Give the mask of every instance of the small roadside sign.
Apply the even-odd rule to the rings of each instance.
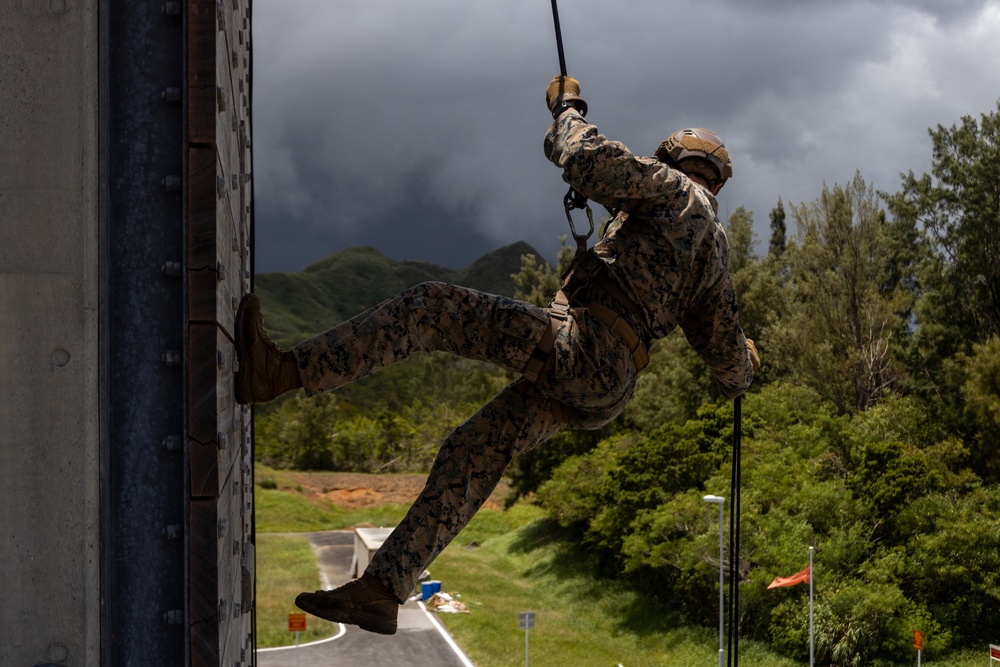
[[[529,667],[529,644],[528,640],[529,634],[529,630],[535,627],[535,612],[519,612],[519,629],[525,630],[525,667]]]
[[[918,650],[923,650],[923,635],[921,631],[913,631],[913,643],[914,647]]]
[[[306,613],[290,613],[288,616],[288,628],[289,632],[306,632]]]
[[[997,645],[990,644],[990,659],[991,665],[995,661],[1000,662],[1000,646],[995,646]]]

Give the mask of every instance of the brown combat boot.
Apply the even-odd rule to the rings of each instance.
[[[365,573],[361,578],[351,581],[337,589],[304,593],[297,596],[295,603],[302,610],[330,621],[355,625],[367,631],[388,635],[395,634],[397,627],[397,618],[399,602],[395,595],[383,584],[371,575]]]
[[[235,345],[239,366],[235,376],[235,387],[236,401],[241,404],[248,404],[269,401],[286,391],[302,386],[294,356],[291,352],[284,351],[274,343],[264,328],[259,298],[253,293],[244,296],[238,308],[235,323]]]

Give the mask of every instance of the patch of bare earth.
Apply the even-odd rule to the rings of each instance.
[[[346,509],[355,509],[392,504],[411,505],[424,487],[427,476],[422,474],[382,474],[315,472],[285,472],[281,474],[283,485],[301,487],[303,494],[316,497]],[[487,509],[502,510],[504,500],[510,491],[508,484],[502,480],[485,505]]]

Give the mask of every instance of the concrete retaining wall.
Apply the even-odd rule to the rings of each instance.
[[[0,0],[0,512],[0,664],[15,666],[61,661],[68,665],[98,665],[100,651],[98,290],[99,284],[98,159],[98,28],[96,0]]]

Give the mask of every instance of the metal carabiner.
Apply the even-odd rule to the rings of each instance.
[[[563,201],[566,214],[573,238],[577,245],[578,251],[587,250],[587,241],[594,232],[594,224],[592,211],[589,205],[586,197],[579,193],[571,186],[564,197]],[[583,208],[586,213],[589,225],[589,231],[585,234],[579,234],[576,229],[572,217],[571,210]]]

